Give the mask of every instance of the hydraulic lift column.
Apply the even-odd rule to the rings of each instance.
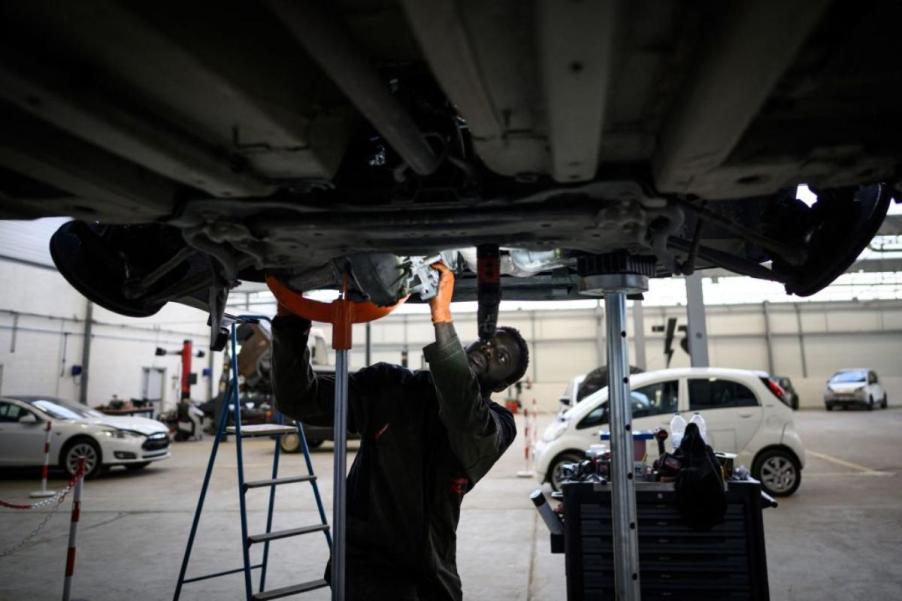
[[[630,396],[626,308],[626,297],[638,295],[648,289],[648,275],[654,274],[654,258],[631,257],[620,253],[579,260],[580,293],[589,296],[604,296],[605,304],[609,397],[611,456],[610,477],[611,481],[612,525],[616,600],[621,601],[640,601],[640,585],[638,533]]]

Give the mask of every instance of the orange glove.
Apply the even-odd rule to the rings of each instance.
[[[431,267],[437,270],[440,275],[436,296],[429,301],[433,323],[450,323],[452,320],[450,309],[450,305],[453,295],[455,280],[454,274],[443,262],[438,262],[431,265]]]

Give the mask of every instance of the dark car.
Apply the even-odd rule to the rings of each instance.
[[[187,2],[172,10],[170,3],[33,0],[0,3],[0,199],[0,218],[73,217],[50,242],[54,263],[71,284],[97,304],[127,316],[148,316],[173,300],[211,311],[216,329],[229,291],[239,282],[276,278],[295,290],[339,287],[350,270],[349,293],[389,305],[407,295],[410,257],[430,257],[445,250],[459,275],[455,301],[476,297],[475,246],[499,246],[505,299],[564,299],[599,293],[596,276],[614,271],[664,277],[714,266],[781,283],[789,294],[811,296],[846,270],[879,229],[893,195],[902,192],[902,79],[897,48],[902,2],[561,2],[404,0],[397,2]],[[807,183],[818,200],[810,206],[795,197],[798,184]]]
[[[774,376],[774,378],[779,385],[784,391],[784,395],[779,399],[793,410],[798,410],[799,406],[799,397],[791,382],[790,378],[785,376]]]

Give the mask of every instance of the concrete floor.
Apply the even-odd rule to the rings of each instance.
[[[765,513],[771,597],[776,600],[897,598],[902,587],[902,458],[898,443],[902,422],[902,409],[883,411],[798,412],[796,421],[809,453],[800,492]],[[115,470],[86,484],[73,595],[90,601],[171,599],[209,448],[210,440],[175,445],[172,458],[138,473]],[[536,481],[515,477],[523,467],[522,443],[519,439],[492,471],[466,498],[458,534],[458,561],[466,599],[551,601],[565,599],[563,555],[550,555],[547,534],[527,498]],[[0,561],[0,601],[58,599],[62,588],[69,517],[69,501],[29,545]],[[241,565],[233,442],[222,446],[189,574],[223,570]],[[323,537],[310,535],[272,543],[269,588],[320,576],[327,554]],[[316,514],[308,485],[281,487],[275,528],[316,523]],[[0,552],[24,538],[44,516],[35,512],[0,511]],[[242,586],[238,575],[186,586],[181,597],[187,600],[240,599]],[[21,501],[37,486],[37,471],[0,472],[0,500]],[[270,441],[250,441],[245,449],[248,478],[266,478],[272,453]],[[331,448],[327,446],[313,455],[328,508],[330,504]],[[259,491],[249,493],[252,530],[262,532],[266,493]],[[288,456],[281,473],[298,473],[303,469],[301,456]],[[326,600],[329,593],[320,591],[297,598]],[[62,485],[59,473],[50,486]]]

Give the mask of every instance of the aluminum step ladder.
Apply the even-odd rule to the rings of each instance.
[[[252,323],[269,318],[252,316],[239,316],[230,324],[230,365],[231,375],[226,396],[227,407],[221,413],[180,570],[173,600],[178,601],[183,585],[227,575],[243,572],[246,601],[263,601],[296,595],[330,586],[328,581],[319,579],[269,590],[265,589],[270,542],[286,538],[322,532],[331,552],[332,540],[302,424],[286,425],[280,423],[242,426],[238,389],[236,321]],[[243,567],[187,578],[186,573],[218,450],[220,441],[226,433],[235,435],[242,543]],[[311,484],[321,523],[278,531],[271,531],[276,487],[292,483],[307,483]],[[245,480],[242,442],[244,438],[258,436],[275,437],[275,443],[271,478],[262,480]],[[280,439],[283,434],[298,434],[308,473],[295,476],[279,477]],[[265,533],[249,535],[246,505],[246,493],[256,488],[270,488]],[[263,544],[262,560],[256,564],[251,564],[250,547]],[[261,570],[256,593],[252,588],[252,570]],[[234,415],[233,426],[227,426],[230,414]]]

